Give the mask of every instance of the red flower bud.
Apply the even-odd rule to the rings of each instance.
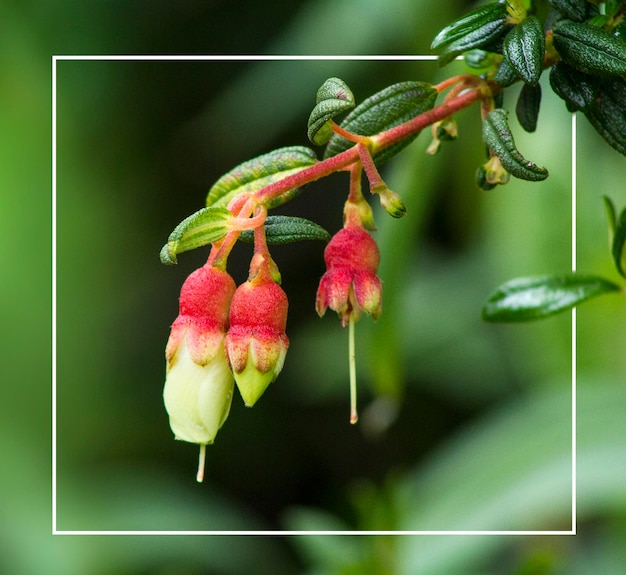
[[[251,407],[263,393],[269,384],[275,380],[283,366],[289,342],[285,332],[288,307],[287,297],[281,287],[266,275],[262,273],[238,287],[232,299],[230,311],[230,325],[226,339],[226,351],[237,385],[246,405]]]
[[[316,299],[316,310],[321,317],[328,307],[337,312],[345,327],[351,314],[355,320],[359,318],[362,310],[376,318],[380,315],[382,307],[382,284],[376,273],[380,259],[380,253],[375,241],[370,234],[360,227],[352,225],[336,233],[327,246],[324,253],[327,270],[320,282]]]

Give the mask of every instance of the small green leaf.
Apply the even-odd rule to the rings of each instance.
[[[331,239],[330,233],[314,222],[303,218],[280,215],[268,216],[265,222],[265,226],[266,240],[268,244],[283,244],[306,240],[319,240],[327,242]],[[241,240],[249,243],[253,242],[253,230],[244,230],[240,236]]]
[[[505,56],[522,79],[528,84],[534,85],[539,81],[543,68],[545,48],[545,40],[543,28],[536,16],[530,16],[523,20],[506,35],[503,47]]]
[[[612,253],[615,264],[618,271],[622,276],[626,278],[625,264],[626,254],[626,250],[624,249],[626,241],[626,207],[617,219],[613,236],[612,249]]]
[[[548,171],[525,159],[517,149],[507,120],[508,114],[503,108],[491,110],[483,122],[483,140],[495,154],[499,157],[503,167],[515,177],[530,181],[541,181],[548,177]]]
[[[176,264],[178,254],[213,243],[224,237],[229,230],[229,222],[233,217],[232,213],[225,208],[217,207],[211,207],[202,209],[183,220],[170,235],[167,243],[162,249],[160,253],[161,262],[167,265]]]
[[[347,85],[342,80],[333,77],[325,81],[317,92],[316,105],[310,115],[308,122],[308,137],[311,142],[317,145],[322,145],[327,143],[332,134],[332,130],[327,122],[340,114],[354,107],[355,101],[353,94]]]
[[[499,287],[488,299],[483,306],[482,315],[483,319],[490,322],[521,322],[541,319],[572,308],[587,300],[600,295],[621,290],[619,286],[602,278],[594,276],[574,273],[560,275],[548,275],[518,278],[510,281]]]
[[[608,33],[600,28],[575,22],[564,22],[553,30],[553,42],[556,49],[564,61],[577,69],[590,74],[626,75],[626,43],[621,39]]]
[[[549,0],[549,3],[564,16],[569,19],[578,22],[582,22],[587,18],[591,11],[591,4],[586,0]]]
[[[447,26],[438,33],[431,45],[432,50],[442,49],[443,51],[439,58],[439,62],[441,66],[450,62],[458,55],[468,50],[484,47],[498,38],[506,28],[507,8],[505,3],[493,3],[481,7],[464,15]]]
[[[540,110],[541,99],[542,93],[540,84],[532,85],[528,84],[524,84],[519,95],[516,106],[516,116],[520,124],[524,130],[531,133],[535,131],[537,126],[538,115]]]
[[[219,179],[212,187],[208,193],[206,203],[207,207],[212,206],[226,207],[233,198],[240,193],[257,191],[271,184],[317,163],[317,159],[314,151],[308,148],[300,146],[293,146],[278,149],[245,162],[237,166]],[[299,193],[299,189],[294,189],[287,192],[267,206],[269,210],[287,201]]]
[[[428,83],[416,81],[409,81],[392,85],[366,99],[353,110],[349,114],[340,125],[347,131],[364,136],[372,136],[401,124],[420,114],[429,110],[434,106],[438,91]],[[347,140],[338,135],[333,133],[325,150],[324,158],[332,157],[352,147],[354,143]],[[375,162],[380,164],[397,153],[416,138],[418,133],[373,155]]]

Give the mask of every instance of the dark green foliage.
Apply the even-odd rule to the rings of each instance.
[[[545,48],[545,40],[543,28],[536,16],[530,16],[522,21],[507,34],[504,40],[504,55],[518,74],[527,83],[533,85],[539,81],[543,68]]]
[[[392,85],[366,99],[353,110],[340,125],[344,129],[352,133],[366,136],[370,136],[392,128],[412,118],[429,110],[434,106],[437,95],[436,89],[428,83],[412,81]],[[355,144],[336,134],[332,134],[323,156],[327,158],[339,154]],[[377,164],[382,163],[397,153],[412,141],[419,134],[415,135],[389,147],[374,155],[374,159]]]
[[[564,22],[553,30],[553,41],[555,47],[564,61],[579,70],[590,74],[605,75],[626,75],[626,43],[621,39],[612,35],[600,28],[575,22]]]
[[[540,83],[533,86],[529,84],[524,84],[519,95],[516,106],[516,116],[523,129],[528,132],[533,132],[536,130],[541,101],[542,93]]]
[[[483,48],[500,37],[506,28],[506,4],[497,3],[483,6],[471,12],[456,20],[446,27],[436,36],[431,45],[432,50],[443,49],[438,62],[443,66],[450,62],[458,55],[468,50],[476,48]]]
[[[326,144],[332,135],[332,131],[327,122],[340,114],[354,107],[355,103],[354,97],[348,86],[341,80],[335,77],[327,79],[317,92],[316,105],[310,115],[308,122],[308,137],[311,142],[318,145]]]
[[[594,7],[591,3],[586,0],[549,0],[550,4],[560,13],[568,19],[578,22],[582,22],[592,14]]]
[[[280,215],[268,216],[265,222],[266,242],[271,245],[285,244],[305,240],[319,240],[327,242],[330,240],[330,233],[316,223],[304,218]],[[253,240],[253,230],[246,230],[239,235],[242,241],[251,243]]]
[[[548,171],[525,159],[517,149],[510,129],[508,125],[508,112],[502,109],[496,109],[491,111],[483,122],[483,140],[489,147],[500,159],[502,165],[509,173],[518,178],[531,181],[541,181],[548,177]]]

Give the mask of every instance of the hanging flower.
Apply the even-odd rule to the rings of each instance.
[[[229,305],[236,286],[229,274],[220,269],[206,265],[190,274],[181,290],[179,315],[173,324],[166,348],[166,380],[163,394],[171,428],[176,439],[201,444],[201,467],[203,468],[204,446],[213,442],[218,431],[228,416],[234,389],[234,381],[224,351],[224,340],[228,321]],[[201,482],[201,468],[197,478]]]
[[[351,316],[356,321],[364,311],[376,319],[380,315],[382,308],[382,286],[380,280],[376,274],[380,259],[380,254],[376,242],[369,233],[359,226],[351,225],[336,233],[326,247],[324,254],[327,270],[319,284],[316,300],[316,311],[322,317],[327,308],[337,311],[344,327]]]
[[[288,301],[285,293],[272,277],[269,264],[260,263],[256,275],[238,287],[232,299],[230,311],[230,325],[226,339],[227,356],[234,374],[235,381],[246,406],[253,406],[266,389],[276,378],[282,369],[289,344],[288,338],[285,332],[287,319]],[[258,256],[258,260],[267,256]]]

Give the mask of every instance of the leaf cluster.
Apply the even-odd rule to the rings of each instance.
[[[624,15],[624,2],[603,2],[603,14],[599,11],[597,3],[584,0],[549,0],[549,7],[543,22],[520,2],[511,0],[486,5],[469,12],[443,29],[432,42],[431,48],[441,52],[439,61],[442,66],[461,54],[465,54],[468,65],[475,67],[491,66],[486,73],[500,86],[505,88],[519,81],[525,82],[515,109],[520,125],[529,133],[536,129],[541,100],[540,78],[544,69],[551,66],[550,85],[553,91],[564,100],[569,111],[582,111],[596,131],[618,152],[626,155],[626,51]]]

